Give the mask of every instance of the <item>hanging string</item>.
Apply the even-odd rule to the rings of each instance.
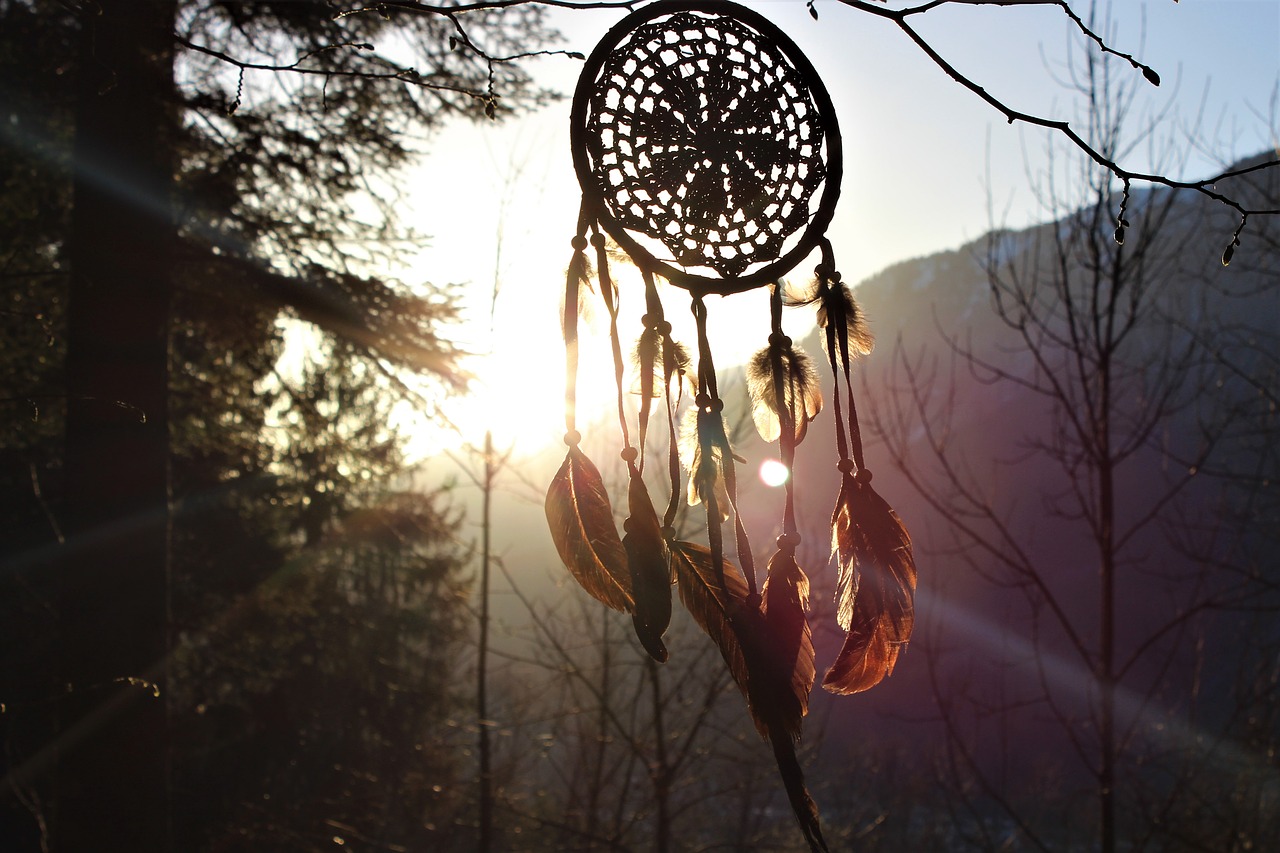
[[[839,374],[835,355],[837,346],[835,324],[828,321],[825,331],[827,345],[825,349],[827,353],[833,376],[833,408],[836,431],[838,458],[843,459],[848,459],[848,444],[841,409]],[[825,302],[829,297],[829,285],[824,275],[819,271],[819,295]]]
[[[565,442],[575,447],[581,439],[576,429],[576,388],[578,368],[578,338],[579,290],[586,277],[588,264],[585,252],[587,244],[586,234],[589,220],[585,198],[580,211],[576,234],[570,241],[574,251],[566,275],[566,286],[562,322],[566,353],[565,407],[566,433]]]
[[[698,342],[699,359],[698,368],[698,376],[699,386],[702,392],[712,399],[718,399],[715,370],[706,329],[707,310],[701,295],[694,295],[691,306],[691,310],[695,318]]]
[[[860,471],[866,468],[865,464],[855,396],[851,385],[851,360],[848,343],[848,324],[850,319],[846,312],[841,312],[841,329],[838,338],[840,346],[843,373],[848,399],[848,422],[850,445],[853,460]],[[841,277],[839,271],[832,271],[832,282],[837,287],[841,287]]]
[[[706,522],[711,563],[723,585],[723,538],[721,526],[721,514],[714,484],[707,484],[703,476],[704,469],[712,455],[711,426],[709,422],[712,414],[711,402],[715,386],[714,368],[712,364],[709,343],[705,329],[706,309],[700,296],[694,295],[691,306],[697,328],[699,392],[695,397],[696,415],[696,439],[699,449],[698,462],[691,468],[690,477],[695,478],[702,493],[701,498],[706,511]]]
[[[732,450],[724,427],[723,402],[718,396],[714,364],[706,329],[707,310],[701,295],[695,294],[691,306],[696,322],[699,352],[699,392],[696,398],[698,441],[704,455],[716,450],[714,457],[718,459],[728,502],[726,509],[733,519],[739,563],[747,580],[751,602],[758,601],[754,562],[746,530],[736,506],[736,475]],[[702,496],[707,508],[709,538],[716,542],[721,539],[718,501],[712,488],[710,494]],[[713,564],[719,567],[723,545],[720,541],[718,551],[714,543],[712,548]]]
[[[662,333],[663,383],[663,396],[665,404],[669,435],[668,452],[668,473],[670,481],[670,494],[663,520],[664,535],[670,540],[674,538],[674,525],[680,502],[681,488],[679,456],[675,415],[681,389],[674,341],[671,336],[671,327],[662,314],[663,309],[657,294],[655,278],[650,269],[642,269],[646,290],[646,302],[650,316],[656,312],[662,319],[658,330]],[[673,400],[672,381],[676,381],[676,399]],[[647,411],[647,406],[642,412],[643,417]]]
[[[663,308],[657,293],[656,283],[651,272],[643,269],[642,274],[645,282],[646,312],[642,317],[643,329],[638,347],[638,362],[640,386],[640,403],[638,417],[638,443],[640,451],[640,467],[643,471],[648,424],[654,393],[654,377],[658,351],[663,354],[663,374],[669,386],[670,376],[667,371],[674,355],[670,324],[665,320]]]
[[[779,445],[781,462],[786,470],[783,530],[785,541],[780,539],[780,547],[785,543],[793,550],[798,538],[794,510],[794,459],[796,439],[796,419],[805,416],[803,412],[797,413],[797,401],[800,395],[797,378],[793,369],[784,370],[783,359],[785,353],[788,357],[788,367],[790,363],[792,340],[783,332],[781,321],[783,304],[781,287],[775,282],[770,289],[771,330],[769,341],[776,408],[780,424]]]
[[[623,457],[627,462],[635,461],[636,455],[630,443],[624,404],[623,381],[624,366],[618,330],[618,294],[609,272],[605,236],[598,230],[598,226],[593,224],[592,229],[591,244],[595,247],[597,262],[597,274],[600,291],[610,318],[610,336],[615,372],[615,380],[617,391],[617,404],[619,423],[623,441]]]
[[[842,460],[851,458],[859,471],[865,468],[863,450],[851,377],[851,357],[849,351],[849,324],[856,319],[849,315],[855,309],[848,300],[839,272],[835,270],[833,250],[829,240],[822,238],[822,261],[816,271],[819,281],[819,291],[826,315],[827,354],[833,373],[833,407],[835,411],[838,451]],[[848,402],[846,417],[842,419],[840,407],[840,377],[842,373]],[[848,433],[848,443],[845,439],[846,421]],[[837,350],[840,358],[837,364]]]

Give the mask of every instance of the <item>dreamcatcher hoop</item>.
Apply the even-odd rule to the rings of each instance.
[[[588,57],[573,97],[570,131],[574,166],[592,217],[643,268],[695,293],[733,294],[776,281],[817,248],[834,214],[842,176],[841,138],[833,104],[816,70],[796,45],[775,25],[757,13],[723,0],[674,0],[649,5],[613,26]]]

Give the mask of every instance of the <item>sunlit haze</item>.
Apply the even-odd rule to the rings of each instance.
[[[498,445],[529,453],[559,439],[563,432],[564,360],[558,313],[580,196],[568,146],[568,99],[582,63],[563,57],[546,57],[533,66],[542,84],[566,93],[566,98],[532,115],[500,125],[450,125],[435,138],[411,181],[409,222],[432,238],[403,279],[465,285],[465,326],[455,334],[474,357],[467,365],[477,377],[474,393],[448,409],[465,440],[478,443],[490,428]],[[960,245],[998,224],[1021,228],[1041,217],[1028,182],[1048,169],[1047,132],[1013,124],[948,77],[891,24],[832,2],[818,2],[819,21],[811,20],[800,1],[749,4],[775,21],[809,56],[833,96],[845,142],[845,179],[830,236],[846,281],[856,282],[895,262]],[[1155,89],[1121,62],[1114,69],[1138,88],[1134,119],[1171,108],[1163,132],[1123,153],[1123,166],[1189,178],[1205,177],[1232,161],[1276,145],[1276,89],[1280,74],[1280,3],[1270,0],[1114,3],[1108,41],[1157,69],[1164,83]],[[1057,7],[943,7],[916,19],[918,28],[946,60],[1016,110],[1069,121],[1082,115],[1078,98],[1064,84],[1069,43],[1078,49],[1082,40]],[[718,366],[741,361],[765,341],[769,316],[761,293],[710,303]],[[580,421],[601,416],[615,398],[604,308],[597,303],[595,320],[582,341]],[[567,49],[586,53],[623,11],[556,11]],[[405,412],[411,455],[422,456],[462,441]],[[634,331],[642,292],[622,273],[623,327]],[[689,303],[674,292],[664,302],[678,334]],[[812,315],[792,318],[800,334]],[[1202,141],[1194,149],[1184,143],[1190,132]],[[812,270],[811,260],[796,270],[801,278]],[[1058,161],[1067,160],[1064,144],[1058,140]]]

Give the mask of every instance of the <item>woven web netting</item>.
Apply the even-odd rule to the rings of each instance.
[[[618,226],[649,239],[643,247],[656,258],[686,268],[708,268],[723,278],[734,278],[782,256],[815,213],[815,195],[826,175],[820,112],[802,75],[777,45],[736,19],[681,12],[637,27],[619,42],[604,61],[588,104],[586,142],[593,188]]]

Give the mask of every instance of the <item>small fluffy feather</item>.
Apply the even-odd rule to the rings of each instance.
[[[806,435],[808,423],[816,417],[823,405],[819,376],[811,360],[806,354],[789,345],[777,350],[777,360],[781,365],[784,406],[789,410],[794,426],[794,442],[798,444]],[[746,380],[752,403],[753,420],[761,437],[768,442],[776,441],[782,433],[774,374],[775,367],[774,346],[758,351],[747,364]]]
[[[847,285],[842,283],[832,288],[819,306],[817,317],[819,327],[825,330],[829,322],[836,322],[837,334],[841,327],[839,322],[843,321],[849,353],[853,357],[870,355],[874,347],[874,338],[869,328],[864,314]],[[826,335],[820,335],[825,350],[827,344]]]

